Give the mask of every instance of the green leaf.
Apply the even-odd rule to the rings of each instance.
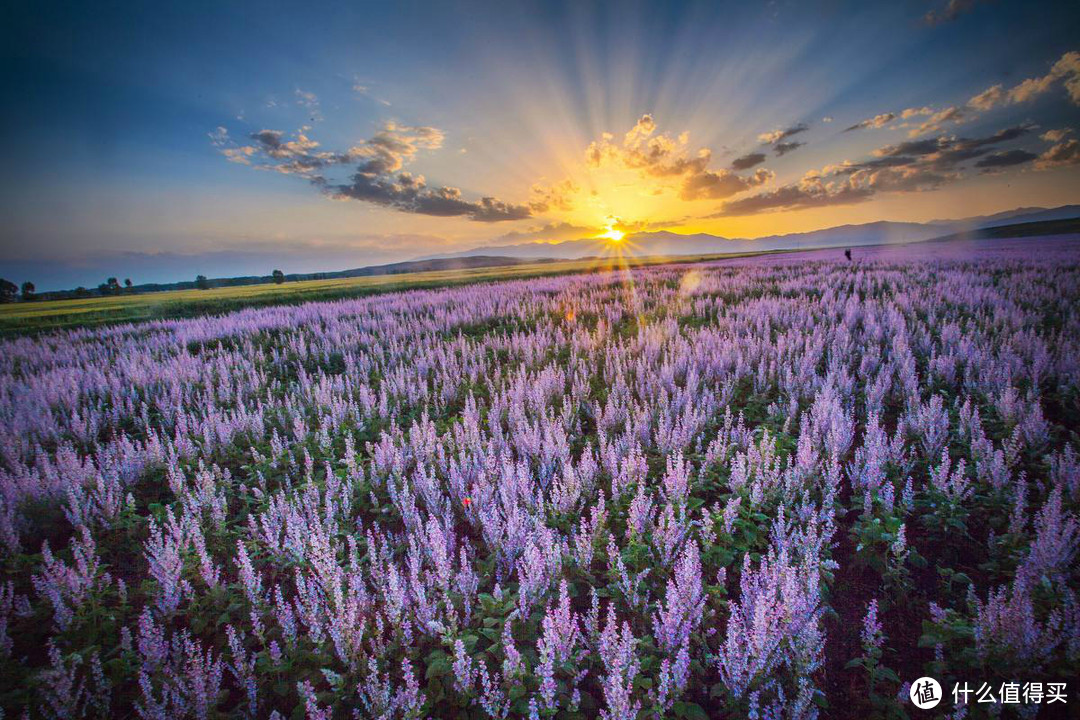
[[[896,673],[891,669],[887,667],[880,667],[876,673],[881,677],[883,677],[892,682],[896,683],[900,683],[900,679]]]
[[[428,680],[450,674],[452,671],[452,664],[447,656],[443,652],[443,656],[434,661],[429,663],[425,675],[425,679]]]
[[[674,703],[672,710],[675,716],[689,720],[708,720],[709,716],[702,707],[694,703],[679,701]]]

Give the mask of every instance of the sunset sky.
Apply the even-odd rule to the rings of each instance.
[[[46,289],[96,284],[109,275],[130,276],[136,283],[228,275],[341,269],[496,244],[596,236],[609,228],[752,237],[885,219],[919,221],[1080,202],[1080,3],[956,0],[926,2],[548,3],[308,3],[62,3],[15,0],[0,8],[0,68],[6,160],[0,168],[0,276]]]

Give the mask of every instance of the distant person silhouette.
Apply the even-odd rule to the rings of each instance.
[[[850,261],[852,260],[852,254],[850,248],[849,249],[845,249],[844,253],[847,260]]]

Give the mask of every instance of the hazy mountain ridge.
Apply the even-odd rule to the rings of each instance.
[[[1080,216],[1080,205],[1069,205],[1056,208],[1020,208],[991,215],[952,220],[936,220],[925,223],[881,221],[856,225],[846,225],[812,231],[754,238],[728,238],[704,233],[694,234],[681,234],[664,231],[630,234],[625,239],[629,253],[640,256],[721,253],[789,249],[914,242],[970,230],[1006,225],[1076,218]],[[610,245],[605,239],[583,238],[557,243],[533,242],[505,245],[482,246],[459,252],[427,257],[421,259],[469,257],[473,256],[512,257],[523,259],[571,259],[608,254]]]
[[[1060,222],[1080,218],[1080,204],[1054,208],[1020,208],[991,215],[947,221],[939,220],[923,223],[881,221],[750,239],[740,238],[731,239],[704,233],[684,234],[662,231],[631,234],[623,242],[624,252],[637,257],[717,254],[898,244],[956,237],[959,233],[971,233],[974,238],[982,231],[1028,225],[1027,229],[1014,231],[1021,235],[1078,232],[1076,226]],[[532,242],[479,247],[464,251],[423,257],[400,262],[363,266],[343,270],[284,274],[287,281],[319,280],[430,271],[509,266],[528,263],[610,256],[613,250],[607,239],[583,238],[559,243]],[[269,274],[209,278],[208,284],[213,287],[241,286],[273,282]],[[154,292],[195,288],[198,284],[190,279],[185,281],[136,284],[129,292]],[[38,292],[37,299],[59,299],[100,294],[98,289],[54,290]]]

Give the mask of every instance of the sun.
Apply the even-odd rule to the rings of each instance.
[[[624,238],[626,234],[625,232],[616,228],[613,223],[608,223],[606,226],[605,231],[601,233],[598,237],[607,239],[611,242],[616,243],[621,242]]]

